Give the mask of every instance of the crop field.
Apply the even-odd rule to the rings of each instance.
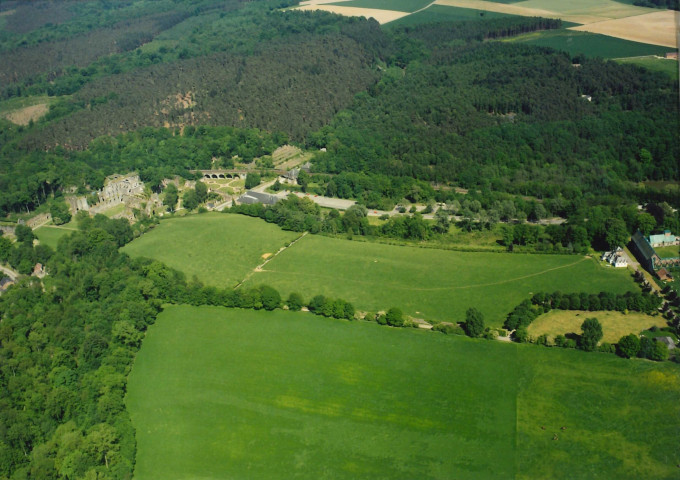
[[[529,334],[534,338],[547,333],[552,340],[557,335],[570,333],[581,334],[581,326],[586,318],[597,318],[603,328],[603,342],[616,343],[621,337],[632,333],[637,334],[653,326],[664,327],[668,325],[661,315],[653,316],[637,312],[624,313],[612,311],[603,311],[553,310],[537,318],[528,328]]]
[[[620,359],[614,356],[470,339],[408,329],[394,329],[373,324],[324,319],[307,314],[282,311],[268,312],[210,307],[173,306],[166,309],[149,330],[129,378],[126,402],[137,433],[136,479],[167,478],[348,478],[496,479],[501,478],[672,478],[677,474],[676,421],[680,412],[680,378],[677,365]]]
[[[352,0],[334,3],[334,5],[340,5],[349,7],[364,8],[398,11],[403,12],[414,12],[425,7],[430,4],[433,0]]]
[[[553,48],[557,50],[565,51],[572,55],[582,54],[589,57],[616,58],[656,55],[662,55],[674,50],[671,48],[626,40],[609,36],[564,29],[546,31],[536,32],[511,38],[507,41]]]
[[[402,18],[388,24],[389,27],[401,25],[413,25],[446,21],[451,22],[481,20],[499,18],[513,16],[507,14],[467,8],[461,8],[438,5],[433,5],[424,10]]]
[[[143,256],[160,260],[170,266],[184,272],[189,280],[195,275],[205,283],[223,288],[234,286],[258,265],[264,261],[263,256],[276,253],[285,244],[297,238],[299,234],[280,230],[277,226],[244,216],[213,213],[164,220],[152,231],[137,239],[123,248],[124,252],[134,257]]]
[[[587,31],[635,41],[677,48],[678,44],[676,35],[680,18],[677,11],[667,10],[665,11],[657,11],[646,14],[597,22],[572,28],[576,30]]]

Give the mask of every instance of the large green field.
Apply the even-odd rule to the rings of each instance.
[[[457,479],[558,478],[677,478],[680,378],[677,365],[620,359],[614,356],[470,339],[408,329],[394,329],[373,324],[324,319],[303,313],[178,306],[167,308],[148,332],[129,379],[127,403],[137,434],[138,448],[135,475],[136,479],[177,478],[321,479],[390,478]]]
[[[617,59],[617,63],[625,63],[638,65],[653,71],[658,71],[663,72],[669,75],[677,81],[680,75],[678,61],[673,59],[662,58],[655,56],[645,56],[641,57],[636,57]]]
[[[275,253],[287,243],[297,238],[300,234],[283,231],[274,225],[243,216],[208,213],[164,220],[153,230],[123,248],[124,252],[134,257],[143,256],[160,260],[170,266],[184,272],[190,280],[194,275],[207,284],[225,288],[234,286],[258,265],[264,261],[263,255]]]
[[[309,300],[311,295],[320,294],[353,302],[358,309],[375,311],[397,306],[407,314],[430,320],[447,321],[463,321],[467,309],[474,306],[484,313],[488,324],[500,326],[506,315],[522,300],[539,291],[588,292],[608,291],[623,292],[636,288],[628,272],[603,267],[593,260],[582,256],[514,254],[478,252],[462,252],[361,242],[307,235],[292,247],[284,251],[248,280],[248,284],[255,285],[262,283],[272,285],[286,296],[296,290]]]
[[[511,38],[507,41],[552,48],[566,52],[573,56],[580,54],[590,57],[598,57],[610,59],[615,58],[632,57],[654,55],[663,55],[667,52],[675,51],[671,48],[641,43],[598,34],[563,29],[535,32]]]
[[[265,253],[275,253],[279,247],[298,236],[258,219],[238,215],[206,214],[163,221],[159,227],[124,247],[124,251],[134,256],[146,256],[158,259],[184,272],[189,279],[195,274],[204,284],[225,287],[233,286],[248,276],[247,285],[270,284],[286,296],[295,291],[301,293],[306,300],[318,294],[352,301],[359,310],[375,311],[397,306],[407,314],[430,320],[462,321],[468,308],[475,306],[484,313],[488,324],[500,326],[508,312],[523,299],[538,291],[597,292],[604,290],[620,293],[636,288],[628,271],[603,267],[588,257],[562,255],[537,255],[455,251],[390,245],[307,235],[269,261],[261,271],[253,272]]]

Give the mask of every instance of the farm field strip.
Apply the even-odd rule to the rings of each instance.
[[[571,28],[571,30],[591,32],[643,43],[659,45],[674,48],[678,48],[677,30],[680,23],[680,12],[668,10],[622,18],[591,23]]]
[[[672,478],[680,460],[675,444],[675,423],[667,420],[679,416],[680,377],[677,365],[625,360],[609,355],[488,341],[316,317],[302,312],[270,312],[212,307],[168,306],[150,328],[129,379],[126,403],[137,432],[138,449],[135,479],[158,478],[462,478]]]
[[[387,23],[411,14],[408,12],[403,12],[397,11],[354,7],[324,4],[312,4],[299,6],[295,9],[306,11],[313,11],[320,10],[347,16],[361,16],[367,18],[373,18],[381,24]]]

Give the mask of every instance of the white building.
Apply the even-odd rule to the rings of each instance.
[[[619,268],[623,267],[627,267],[627,261],[623,255],[623,251],[621,247],[617,247],[616,250],[606,252],[602,255],[601,260],[606,262],[615,267]]]

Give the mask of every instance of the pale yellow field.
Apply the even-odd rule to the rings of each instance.
[[[600,0],[596,1],[588,0],[561,2],[546,0],[532,0],[511,4],[498,3],[481,0],[436,0],[435,4],[497,12],[525,16],[541,16],[549,18],[559,18],[566,21],[583,24],[591,23],[649,13],[658,10],[622,4],[612,0]]]
[[[532,0],[511,4],[506,4],[476,0],[436,0],[435,4],[464,8],[469,8],[523,16],[540,16],[550,18],[559,18],[565,21],[583,24],[572,29],[607,35],[619,38],[663,46],[677,47],[678,12],[653,9],[624,4],[611,0],[575,0],[571,1],[551,0]]]
[[[616,343],[623,336],[633,333],[637,334],[655,325],[661,327],[668,326],[662,316],[652,316],[636,312],[631,312],[627,314],[611,311],[570,311],[554,310],[539,317],[529,326],[528,333],[534,338],[547,333],[551,339],[560,334],[575,333],[580,335],[582,322],[587,318],[597,318],[603,329],[603,342]]]
[[[22,108],[5,114],[6,119],[18,125],[28,125],[31,120],[35,121],[45,115],[49,110],[48,104],[44,103]]]
[[[599,22],[572,28],[574,30],[597,33],[639,42],[678,48],[678,26],[680,18],[679,12],[667,10],[636,16]]]
[[[392,11],[375,9],[349,7],[323,4],[318,3],[299,6],[298,10],[321,10],[346,16],[362,16],[366,18],[373,18],[381,24],[387,23],[393,21],[410,14],[409,12]]]

